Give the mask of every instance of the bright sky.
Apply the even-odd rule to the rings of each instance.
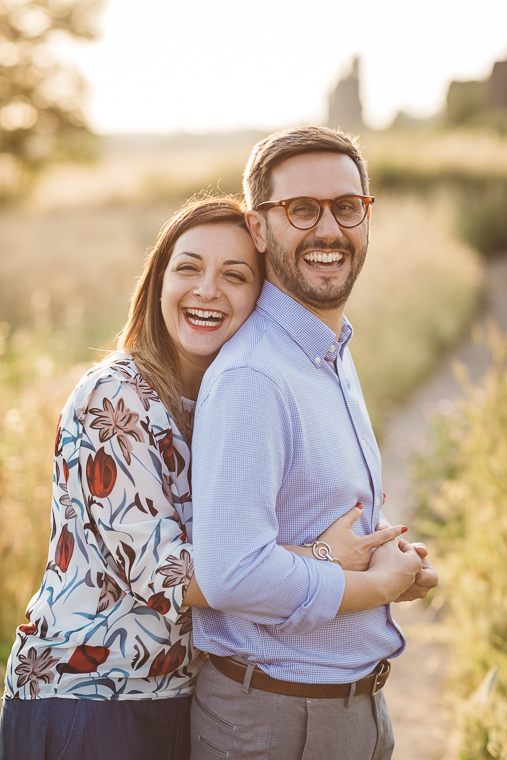
[[[73,56],[92,88],[87,112],[93,126],[100,132],[135,132],[210,131],[254,127],[268,130],[300,123],[323,123],[326,117],[328,96],[341,74],[346,73],[353,55],[360,55],[364,120],[377,129],[388,125],[399,109],[416,116],[430,115],[443,107],[448,84],[453,79],[479,79],[488,76],[494,61],[507,59],[507,0],[355,0],[287,1],[278,0],[107,0],[101,22],[102,40],[81,45]]]

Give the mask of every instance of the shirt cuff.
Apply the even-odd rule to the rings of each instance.
[[[309,589],[306,601],[296,609],[294,613],[276,628],[290,635],[306,635],[314,632],[330,622],[335,618],[341,604],[345,588],[345,577],[342,568],[336,563],[315,560],[301,556],[297,558],[306,564],[308,575],[308,585]]]

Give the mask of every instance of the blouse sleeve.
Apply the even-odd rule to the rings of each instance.
[[[175,506],[190,500],[188,477],[189,462],[173,446],[173,432],[168,415],[164,414],[165,429],[153,423],[150,413],[150,404],[159,397],[152,391],[152,400],[138,391],[138,385],[109,377],[98,384],[88,401],[87,408],[77,412],[83,425],[79,453],[79,473],[82,495],[89,525],[85,526],[93,533],[98,548],[108,564],[116,568],[118,574],[135,598],[169,617],[178,613],[188,584],[193,574],[193,549],[186,539],[186,530]]]

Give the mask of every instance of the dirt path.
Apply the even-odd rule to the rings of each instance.
[[[480,379],[491,362],[490,352],[479,339],[489,321],[494,320],[503,332],[507,332],[507,256],[487,262],[484,273],[485,287],[483,308],[467,338],[442,364],[436,372],[388,422],[382,447],[384,489],[387,495],[386,514],[392,522],[410,525],[413,517],[414,501],[407,469],[411,456],[419,448],[427,433],[429,416],[436,410],[445,411],[453,401],[462,395],[460,385],[454,374],[453,364],[457,361],[465,365],[473,383]],[[406,652],[393,663],[393,673],[385,688],[396,737],[394,760],[445,760],[446,735],[451,727],[449,717],[440,699],[445,673],[446,648],[428,640],[428,633],[438,622],[438,596],[430,609],[416,603],[394,605],[394,616],[406,632],[408,644]]]

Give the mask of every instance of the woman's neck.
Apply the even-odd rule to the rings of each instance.
[[[196,359],[180,356],[180,371],[181,389],[182,395],[191,400],[196,402],[202,380],[205,372],[211,364],[214,358],[206,357],[200,357]]]

